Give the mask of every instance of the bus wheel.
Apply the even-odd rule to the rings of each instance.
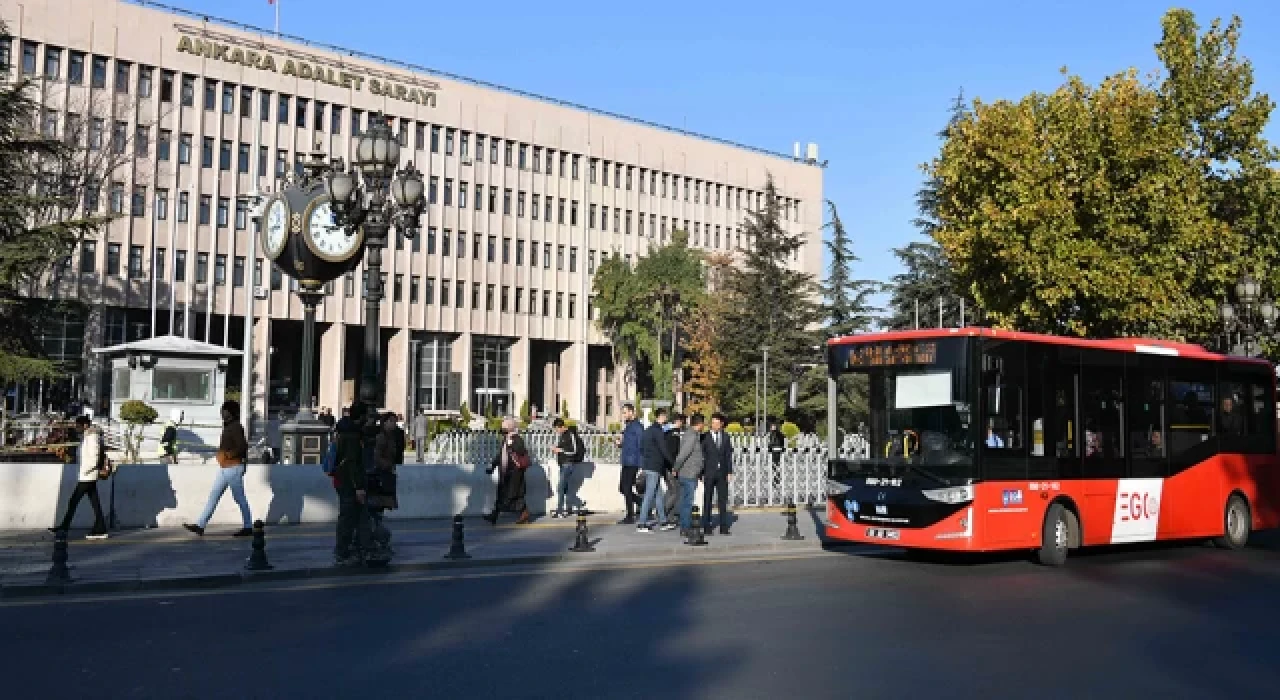
[[[1251,523],[1249,508],[1243,497],[1238,494],[1233,494],[1228,500],[1224,515],[1224,535],[1214,539],[1214,544],[1221,548],[1231,550],[1239,550],[1245,546],[1250,535]]]
[[[1060,503],[1054,503],[1048,508],[1042,528],[1042,543],[1037,553],[1038,562],[1044,566],[1059,567],[1063,566],[1066,562],[1070,540],[1070,519],[1067,511]]]

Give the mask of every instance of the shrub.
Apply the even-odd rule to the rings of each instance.
[[[578,428],[578,421],[571,419],[565,419],[566,428]]]
[[[500,431],[502,428],[502,419],[498,417],[492,417],[485,420],[485,429],[489,431]]]
[[[519,418],[522,426],[527,426],[531,421],[531,414],[530,405],[527,398],[522,401],[519,410]]]
[[[473,417],[466,401],[465,401],[460,404],[459,411],[460,420],[464,426],[469,426]]]
[[[607,426],[608,431],[614,433],[621,432],[623,428],[621,424],[617,422],[610,422]]]
[[[153,423],[158,417],[158,412],[152,407],[140,400],[130,400],[125,402],[121,405],[119,419],[123,422],[135,425],[143,425]]]
[[[743,434],[744,432],[743,428],[740,423],[736,422],[730,422],[725,428],[725,432],[730,434],[737,435]]]
[[[781,424],[780,431],[786,440],[788,445],[793,446],[795,445],[795,439],[801,432],[800,428],[792,422],[786,421]]]

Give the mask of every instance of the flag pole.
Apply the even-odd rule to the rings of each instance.
[[[275,9],[275,14],[274,18],[275,24],[274,28],[276,37],[279,38],[280,34],[280,4],[281,0],[274,0],[273,5]]]

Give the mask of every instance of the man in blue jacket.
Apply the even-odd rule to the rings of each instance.
[[[667,409],[658,407],[655,412],[655,420],[644,432],[642,443],[642,467],[646,477],[645,495],[637,520],[637,533],[649,533],[659,524],[662,530],[670,530],[676,528],[675,524],[666,522],[664,507],[659,485],[662,473],[674,460],[664,428],[667,418]],[[648,521],[651,506],[657,509],[657,521]]]
[[[625,426],[619,442],[621,450],[620,460],[621,470],[619,490],[623,497],[626,505],[626,517],[617,524],[625,525],[635,523],[635,514],[641,503],[641,497],[636,491],[635,485],[642,460],[642,444],[643,427],[636,417],[635,407],[628,403],[623,405],[622,410]]]

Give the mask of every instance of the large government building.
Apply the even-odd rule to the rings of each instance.
[[[544,412],[566,405],[571,416],[602,424],[614,419],[631,391],[612,371],[608,341],[592,323],[592,273],[606,254],[634,261],[681,229],[696,248],[732,254],[748,244],[741,231],[749,212],[761,206],[766,176],[774,177],[788,226],[807,240],[794,265],[821,274],[822,174],[813,146],[805,156],[772,153],[422,68],[149,3],[118,0],[8,0],[0,6],[10,37],[0,42],[8,81],[24,75],[42,92],[44,134],[73,139],[106,165],[100,189],[86,196],[86,206],[119,215],[101,236],[83,243],[36,295],[79,301],[45,332],[46,348],[70,369],[73,380],[39,389],[45,405],[74,398],[103,407],[113,387],[91,349],[168,333],[242,349],[245,317],[253,318],[251,365],[257,411],[296,407],[300,372],[314,372],[318,404],[337,408],[355,396],[364,331],[363,280],[359,270],[331,284],[318,314],[319,360],[312,368],[300,367],[301,307],[288,279],[263,258],[248,259],[255,228],[249,194],[271,191],[316,150],[351,161],[354,140],[374,113],[386,113],[400,138],[404,162],[414,162],[428,182],[428,203],[419,237],[389,243],[384,262],[387,296],[381,308],[387,408],[450,413],[465,401],[473,412],[514,413],[524,400]],[[226,370],[234,387],[242,369],[237,359]]]

